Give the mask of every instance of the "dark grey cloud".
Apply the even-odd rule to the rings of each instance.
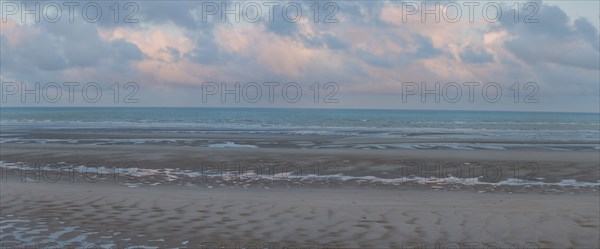
[[[297,33],[298,29],[299,28],[297,23],[291,22],[284,20],[281,18],[277,18],[272,22],[266,21],[266,26],[268,30],[276,34],[281,35],[294,35]]]
[[[426,59],[438,56],[442,54],[443,52],[441,49],[435,48],[432,41],[430,37],[423,36],[419,34],[415,34],[415,39],[418,46],[417,51],[410,56],[414,59]]]
[[[349,46],[345,41],[338,37],[334,35],[333,35],[328,34],[323,36],[323,39],[328,48],[332,49],[333,50],[344,50],[348,48],[349,48]]]
[[[600,44],[598,32],[598,29],[594,26],[586,19],[583,18],[579,18],[574,21],[574,31],[582,38],[588,42],[598,50],[600,49]]]
[[[10,73],[14,68],[18,71],[35,74],[36,70],[55,71],[63,70],[68,67],[68,60],[64,54],[64,50],[57,38],[45,33],[41,33],[33,39],[24,40],[16,47],[9,47],[8,42],[2,42],[2,60],[5,62],[12,62],[10,63],[3,63],[3,73]],[[2,39],[6,39],[5,35],[8,35],[4,33]]]
[[[518,58],[527,63],[533,64],[540,63],[552,63],[592,70],[598,70],[600,67],[600,57],[598,41],[598,30],[586,19],[580,18],[572,22],[564,11],[556,6],[551,6],[538,1],[539,11],[535,18],[539,19],[537,23],[525,23],[521,21],[516,23],[511,18],[506,18],[492,28],[500,30],[507,30],[514,39],[510,40],[505,43],[506,48]]]
[[[112,71],[121,73],[125,74],[133,72],[132,64],[129,62],[142,60],[145,56],[141,50],[134,44],[133,44],[121,39],[112,41],[108,44],[109,48],[105,51],[112,53],[104,56],[110,56],[112,60],[105,61],[104,66],[108,68]]]
[[[536,6],[538,12],[532,12],[535,7],[529,7],[527,11],[519,12],[518,19],[516,23],[513,17],[514,10],[512,10],[510,4],[502,4],[502,13],[506,13],[506,17],[502,17],[498,23],[501,26],[510,30],[518,30],[526,34],[533,36],[544,36],[556,39],[562,39],[571,34],[571,28],[569,24],[569,17],[564,11],[557,6],[553,6],[545,4],[541,1],[532,1],[530,6]],[[520,6],[523,8],[526,6]]]
[[[216,43],[213,36],[210,34],[202,34],[196,41],[196,45],[194,49],[190,52],[183,56],[193,62],[200,64],[211,65],[216,65],[222,62],[222,58],[227,57],[226,52],[222,51]]]
[[[469,45],[462,51],[460,55],[461,61],[469,63],[476,63],[474,64],[482,63],[486,63],[493,62],[494,60],[493,56],[482,49],[478,49],[471,45]]]
[[[382,9],[391,4],[398,4],[399,7],[401,2],[370,1],[339,1],[335,2],[339,7],[338,12],[334,15],[340,19],[340,23],[346,22],[350,22],[357,27],[363,27],[372,25],[376,25],[378,27],[390,27],[394,26],[390,24],[381,20],[380,16]],[[324,13],[320,12],[323,17],[331,12]]]
[[[202,16],[193,14],[196,12],[202,12],[202,1],[141,1],[136,3],[139,5],[139,13],[135,15],[144,23],[153,24],[162,24],[170,22],[176,25],[187,29],[194,30],[204,27],[212,26],[211,23],[206,23],[202,22]],[[220,1],[215,2],[220,4]]]
[[[55,23],[40,22],[34,25],[24,25],[18,28],[23,32],[27,34],[27,38],[22,38],[16,46],[11,47],[5,39],[12,34],[2,33],[2,75],[20,81],[44,81],[50,79],[63,79],[64,70],[75,68],[93,68],[98,71],[107,70],[112,73],[131,73],[131,62],[141,60],[144,55],[137,46],[124,40],[106,41],[99,37],[95,24],[83,22],[76,22],[70,23],[67,18]]]
[[[547,63],[551,63],[582,68],[592,70],[598,70],[600,67],[600,56],[597,50],[591,47],[584,48],[573,46],[566,46],[563,44],[550,42],[545,39],[535,38],[531,38],[527,39],[516,39],[506,43],[506,48],[516,56],[525,62],[530,64]],[[548,49],[541,49],[539,44],[544,44],[543,46]]]

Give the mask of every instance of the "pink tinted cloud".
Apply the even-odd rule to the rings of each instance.
[[[210,66],[198,65],[188,60],[181,55],[188,53],[193,50],[195,46],[194,42],[187,37],[183,35],[181,30],[173,26],[153,26],[140,30],[134,29],[118,28],[111,30],[104,30],[100,32],[102,39],[109,40],[123,39],[137,46],[145,56],[143,60],[136,62],[136,66],[143,78],[149,83],[162,84],[168,83],[197,84],[212,78],[217,70]],[[179,51],[179,57],[170,52],[171,48]]]

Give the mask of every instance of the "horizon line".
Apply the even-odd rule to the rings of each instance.
[[[534,110],[480,110],[458,109],[408,109],[386,108],[349,108],[339,107],[335,108],[319,107],[211,107],[189,106],[0,106],[0,109],[9,108],[85,108],[128,108],[132,109],[139,108],[166,108],[207,109],[287,109],[310,110],[370,110],[393,111],[454,111],[477,112],[509,112],[532,113],[568,113],[591,114],[600,114],[600,111],[596,112],[580,111],[556,111]]]

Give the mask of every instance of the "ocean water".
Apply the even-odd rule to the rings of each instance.
[[[153,132],[196,133],[285,134],[327,136],[331,135],[361,138],[387,138],[433,140],[438,144],[447,140],[450,145],[457,141],[474,144],[483,143],[478,146],[494,148],[498,144],[516,144],[525,145],[536,144],[557,145],[553,148],[559,148],[571,145],[584,145],[588,148],[600,149],[600,115],[596,113],[507,112],[456,111],[390,110],[322,109],[261,109],[239,108],[85,108],[0,108],[0,131],[11,131],[88,129],[117,130],[124,132]],[[3,134],[1,138],[6,142],[7,137],[15,136]],[[408,144],[414,148],[420,144]],[[428,146],[422,142],[420,146]]]
[[[0,108],[0,143],[6,144],[17,143],[29,143],[96,144],[100,145],[147,144],[166,146],[196,146],[220,149],[233,147],[246,149],[282,147],[269,143],[269,139],[292,140],[290,148],[311,149],[345,148],[358,149],[432,149],[487,150],[536,149],[551,150],[600,151],[600,115],[592,113],[493,112],[455,111],[316,109],[168,108]],[[452,176],[437,178],[424,178],[393,175],[380,176],[344,174],[338,173],[327,176],[327,180],[343,182],[370,182],[395,185],[404,184],[444,184],[505,186],[518,185],[586,187],[598,188],[600,181],[585,182],[569,178],[551,179],[517,179],[507,178],[497,182],[485,182],[478,174],[464,178]],[[187,186],[197,184],[198,179],[205,176],[219,178],[224,182],[244,185],[257,179],[296,180],[303,183],[315,180],[315,175],[306,172],[282,172],[283,176],[271,175],[263,176],[256,172],[247,172],[243,176],[231,177],[219,171],[212,176],[203,171],[164,167],[160,169],[118,169],[120,173],[135,170],[136,177],[164,178],[156,184],[174,181]],[[0,168],[26,170],[32,166],[27,163],[0,161]],[[72,167],[87,172],[86,166],[59,162],[58,167]],[[114,169],[107,165],[106,172]],[[253,139],[243,139],[245,134]]]

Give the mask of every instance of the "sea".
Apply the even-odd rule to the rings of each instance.
[[[377,146],[372,148],[388,148],[397,147],[419,149],[446,147],[454,149],[502,149],[523,147],[562,150],[600,150],[600,114],[594,113],[522,112],[484,111],[406,110],[340,109],[295,109],[273,108],[153,108],[138,107],[134,108],[116,107],[54,107],[32,108],[11,107],[0,109],[0,143],[16,143],[23,142],[18,133],[27,133],[33,131],[46,131],[93,130],[145,133],[159,132],[164,133],[214,133],[334,136],[357,138],[393,138],[400,143]],[[52,142],[41,139],[36,142]]]

